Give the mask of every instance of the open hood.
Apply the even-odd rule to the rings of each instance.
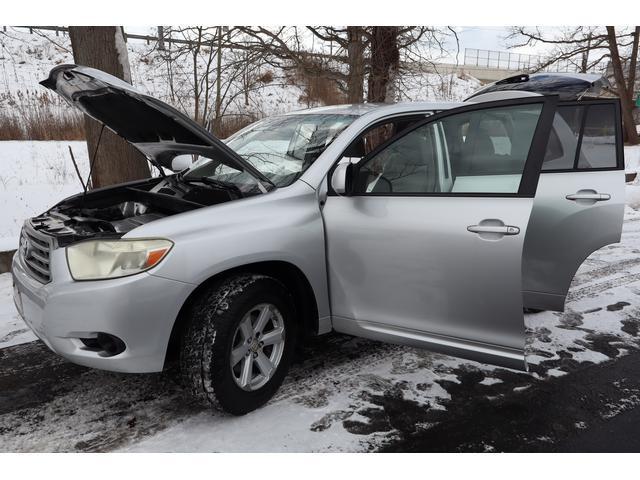
[[[122,80],[97,69],[70,64],[55,67],[41,84],[59,95],[69,103],[122,137],[140,151],[156,166],[169,168],[174,157],[181,154],[200,154],[223,163],[234,168],[248,172],[261,181],[270,184],[269,180],[239,155],[195,122],[174,108],[154,98],[141,93]]]

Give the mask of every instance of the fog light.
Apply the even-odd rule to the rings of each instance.
[[[119,338],[110,334],[99,332],[95,338],[80,338],[81,341],[89,350],[94,351],[108,357],[117,355],[123,352],[126,348],[125,343]]]

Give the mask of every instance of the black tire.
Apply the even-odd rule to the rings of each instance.
[[[203,292],[190,308],[188,322],[181,340],[180,355],[180,369],[183,384],[200,400],[235,415],[243,415],[260,407],[273,396],[284,380],[293,356],[297,335],[297,326],[293,299],[283,284],[274,278],[262,275],[242,274],[227,279],[212,286]],[[255,306],[264,303],[275,305],[281,314],[285,330],[285,339],[283,352],[277,367],[266,384],[253,391],[244,390],[236,383],[231,368],[231,351],[235,333],[242,319]]]

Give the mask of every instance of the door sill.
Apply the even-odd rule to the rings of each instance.
[[[387,325],[375,322],[356,320],[343,317],[333,316],[333,326],[335,331],[355,336],[386,342],[399,344],[422,348],[435,352],[508,368],[521,371],[528,371],[524,350],[504,347],[439,335]]]

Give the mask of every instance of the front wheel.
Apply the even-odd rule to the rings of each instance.
[[[190,309],[190,319],[182,339],[180,358],[181,372],[184,382],[196,396],[233,414],[239,415],[247,413],[266,403],[275,393],[283,381],[291,361],[297,336],[294,305],[290,294],[281,282],[271,277],[260,275],[240,275],[223,281],[204,292]]]

